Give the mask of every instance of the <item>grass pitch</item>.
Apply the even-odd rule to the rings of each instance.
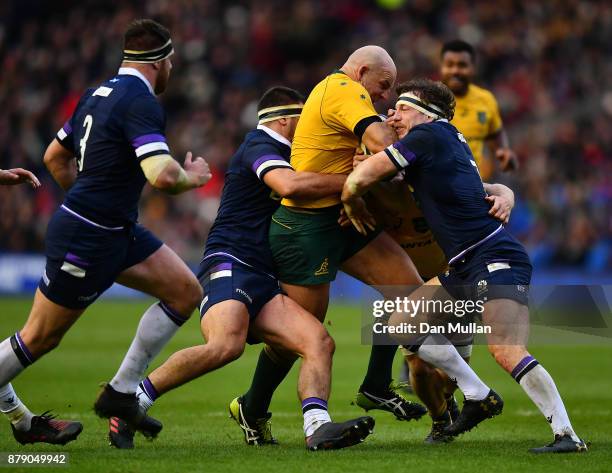
[[[300,406],[296,396],[296,369],[279,389],[271,405],[274,434],[282,444],[276,447],[247,447],[238,428],[228,417],[227,406],[230,400],[247,389],[260,347],[249,347],[240,360],[162,397],[150,412],[166,425],[159,438],[153,443],[137,436],[135,451],[120,451],[109,448],[106,441],[107,424],[93,415],[92,406],[100,383],[112,377],[129,345],[140,316],[149,303],[101,301],[92,306],[66,337],[59,348],[27,370],[13,384],[22,400],[37,414],[50,408],[60,417],[80,420],[85,428],[78,440],[63,447],[39,444],[22,447],[15,442],[6,421],[0,428],[0,452],[68,452],[70,464],[62,469],[78,472],[226,472],[323,471],[327,473],[362,471],[372,472],[405,470],[419,472],[526,471],[559,472],[612,471],[612,346],[552,346],[532,347],[532,352],[554,377],[561,392],[577,432],[593,444],[587,455],[533,456],[527,450],[551,441],[548,425],[517,384],[495,364],[483,347],[476,347],[472,360],[477,372],[504,397],[506,403],[503,415],[485,423],[478,429],[445,446],[425,446],[422,441],[430,427],[428,418],[408,423],[396,421],[390,414],[376,411],[372,414],[377,423],[374,434],[363,444],[345,450],[329,452],[307,452],[304,446]],[[337,343],[330,410],[336,421],[364,414],[350,403],[365,372],[370,348],[360,344],[360,308],[334,305],[329,309],[328,328]],[[22,326],[30,306],[30,300],[2,298],[0,302],[0,339],[4,339]],[[153,364],[158,365],[177,349],[203,342],[195,314]]]

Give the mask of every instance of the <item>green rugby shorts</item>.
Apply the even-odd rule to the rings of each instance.
[[[326,283],[334,280],[341,264],[362,249],[380,233],[380,229],[369,232],[367,236],[361,234],[351,226],[342,228],[338,223],[341,205],[319,209],[306,210],[280,206],[272,217],[269,234],[269,241],[280,281],[290,284],[309,286]]]

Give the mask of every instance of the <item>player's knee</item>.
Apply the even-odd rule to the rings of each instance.
[[[244,351],[245,347],[244,343],[241,343],[237,341],[224,344],[220,349],[221,357],[225,363],[229,363],[236,360],[241,357]]]
[[[189,318],[193,312],[199,305],[203,298],[203,291],[201,286],[195,277],[190,274],[181,284],[177,285],[176,295],[172,301],[164,301],[185,318]]]
[[[186,303],[188,306],[187,310],[188,310],[190,315],[194,309],[198,307],[203,298],[203,290],[201,286],[195,277],[189,279],[190,280],[187,286]]]
[[[332,357],[335,351],[335,343],[333,339],[321,324],[319,329],[312,333],[305,346],[305,354],[311,353],[315,356],[321,356]]]
[[[322,351],[330,355],[331,356],[333,356],[335,349],[336,348],[334,339],[326,332],[328,331],[324,331],[325,333],[322,338],[321,341],[321,347]]]

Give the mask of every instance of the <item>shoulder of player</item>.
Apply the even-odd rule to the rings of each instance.
[[[259,129],[249,131],[245,137],[244,142],[245,146],[250,147],[260,146],[261,147],[272,147],[281,151],[290,148],[287,144],[283,143],[271,136],[263,130]]]
[[[454,135],[459,132],[453,125],[446,121],[435,121],[414,126],[400,141],[402,144],[413,146],[421,152],[429,153],[431,150],[438,149],[440,144],[447,141],[449,136],[449,132]]]
[[[261,130],[251,130],[246,136],[241,147],[242,151],[241,156],[244,157],[248,156],[252,158],[257,157],[262,157],[267,155],[282,156],[288,156],[290,152],[290,148],[286,145],[278,141]]]
[[[354,94],[354,98],[359,98],[365,99],[369,94],[362,84],[352,79],[342,72],[334,72],[326,78],[327,82],[326,95],[329,97],[336,97],[341,94]]]
[[[428,122],[430,123],[425,123],[412,127],[410,131],[407,133],[406,137],[418,138],[425,139],[434,139],[435,135],[438,130],[437,126],[435,126],[439,124],[436,122]]]
[[[98,87],[89,87],[84,91],[79,100],[77,104],[77,108],[93,95],[95,91],[96,91]]]
[[[156,113],[164,114],[163,108],[158,99],[147,90],[137,89],[135,90],[131,90],[123,96],[121,100],[124,104],[125,109],[129,112],[134,112],[139,113],[142,111],[146,111],[146,113]]]
[[[496,101],[494,94],[489,90],[479,86],[470,83],[470,94],[476,99],[482,100],[491,103],[491,102],[495,103]]]

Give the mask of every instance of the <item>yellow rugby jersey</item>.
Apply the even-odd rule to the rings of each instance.
[[[466,95],[461,97],[455,95],[456,105],[454,117],[451,122],[463,135],[466,139],[478,165],[482,177],[485,181],[492,175],[494,167],[492,161],[483,157],[484,140],[487,136],[497,133],[502,127],[502,121],[496,99],[490,91],[474,85],[470,84]]]
[[[389,209],[372,196],[367,196],[367,204],[368,208],[376,220],[393,239],[404,249],[415,265],[417,270],[424,280],[430,279],[444,272],[448,266],[446,258],[429,227],[425,218],[412,195],[406,200],[405,205],[401,212]]]
[[[353,132],[357,124],[364,119],[378,116],[369,95],[361,84],[351,79],[342,72],[336,71],[317,84],[310,94],[301,113],[292,144],[291,155],[291,164],[296,171],[307,171],[332,174],[349,174],[353,169],[352,162],[355,151],[360,144],[360,140]],[[284,198],[281,203],[286,206],[309,208],[322,208],[340,204],[340,195],[312,200]]]

